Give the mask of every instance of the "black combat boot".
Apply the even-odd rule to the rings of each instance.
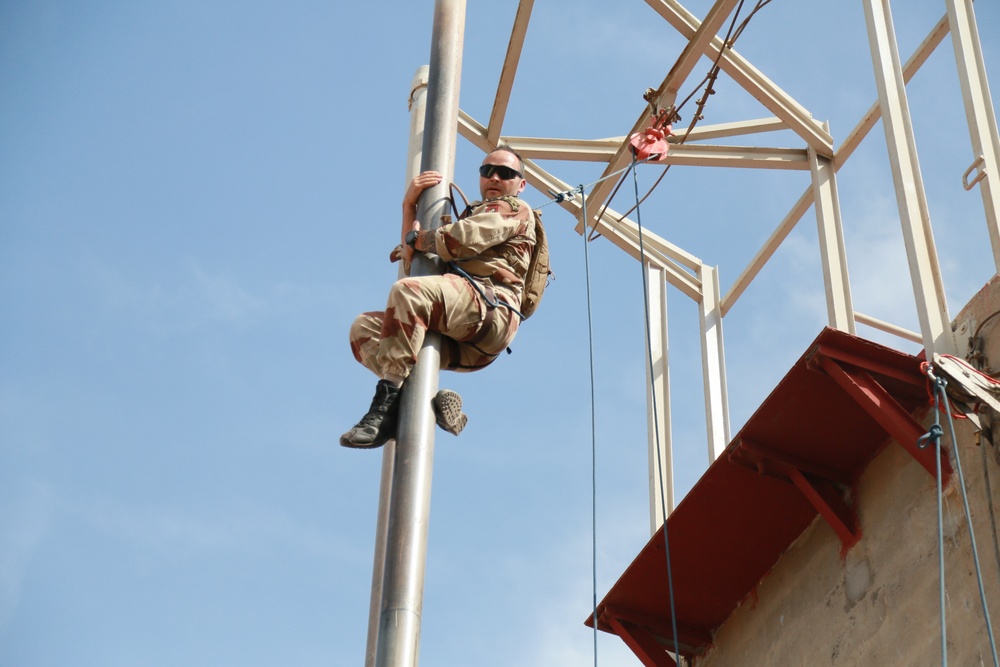
[[[340,444],[345,447],[358,448],[373,448],[383,446],[388,440],[396,437],[398,411],[401,388],[397,388],[390,382],[386,380],[381,380],[377,383],[375,395],[368,411],[354,427],[340,437]]]

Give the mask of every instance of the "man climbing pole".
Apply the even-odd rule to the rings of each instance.
[[[523,161],[511,147],[499,146],[486,156],[479,170],[482,201],[472,202],[458,221],[433,229],[422,229],[415,212],[422,191],[441,182],[440,173],[428,170],[415,177],[405,193],[402,205],[402,243],[392,253],[392,261],[402,259],[407,277],[414,252],[436,254],[447,264],[446,274],[403,278],[392,284],[384,311],[361,313],[350,329],[350,347],[356,359],[380,378],[370,408],[360,421],[340,438],[341,446],[373,449],[395,437],[400,396],[428,330],[441,334],[441,368],[467,372],[487,366],[509,345],[518,331],[525,282],[536,243],[536,218],[528,204],[517,197],[526,188]],[[457,436],[467,422],[458,393],[442,389],[432,400],[437,424]]]

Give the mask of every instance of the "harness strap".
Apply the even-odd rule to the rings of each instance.
[[[445,336],[441,336],[440,338],[443,344],[447,346],[449,353],[449,359],[448,368],[450,369],[459,368],[461,357],[461,353],[458,341],[452,338]]]
[[[507,302],[498,298],[489,283],[480,283],[477,276],[473,276],[460,267],[456,262],[449,262],[447,265],[450,271],[466,279],[469,283],[480,295],[484,299],[488,310],[486,322],[492,322],[492,310],[498,306],[503,306],[519,316],[522,321],[526,318],[522,313]]]

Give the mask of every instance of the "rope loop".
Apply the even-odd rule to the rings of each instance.
[[[936,445],[940,440],[944,433],[943,429],[939,423],[936,423],[931,426],[929,431],[918,439],[917,444],[919,449],[926,449],[933,441]]]

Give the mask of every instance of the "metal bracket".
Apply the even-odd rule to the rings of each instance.
[[[657,642],[653,635],[641,627],[613,616],[608,616],[606,620],[615,632],[640,660],[645,667],[677,667],[675,660],[670,656],[662,645]]]
[[[925,435],[926,430],[865,370],[847,365],[843,366],[831,357],[819,354],[813,360],[820,367],[866,412],[918,462],[932,477],[936,475],[935,453],[933,449],[920,449],[917,444],[919,439]],[[942,483],[946,484],[952,471],[947,455],[942,451],[941,461]]]
[[[861,538],[857,516],[854,510],[848,505],[835,485],[849,483],[842,473],[819,466],[806,461],[801,461],[742,438],[737,448],[730,456],[731,460],[750,467],[755,463],[757,472],[790,482],[796,486],[808,502],[812,505],[839,537],[845,551],[856,544]]]
[[[962,181],[963,186],[966,191],[970,191],[974,186],[986,176],[985,163],[985,158],[981,154],[963,174]],[[968,179],[971,173],[978,168],[979,172],[975,178],[970,182]]]
[[[677,654],[690,653],[697,646],[704,646],[710,643],[712,637],[709,632],[680,623],[677,624],[677,646],[674,647],[673,628],[669,619],[657,618],[627,609],[613,606],[606,606],[601,614],[600,620],[602,624],[606,623],[640,659],[645,667],[675,667],[676,663],[672,656],[675,647]]]

